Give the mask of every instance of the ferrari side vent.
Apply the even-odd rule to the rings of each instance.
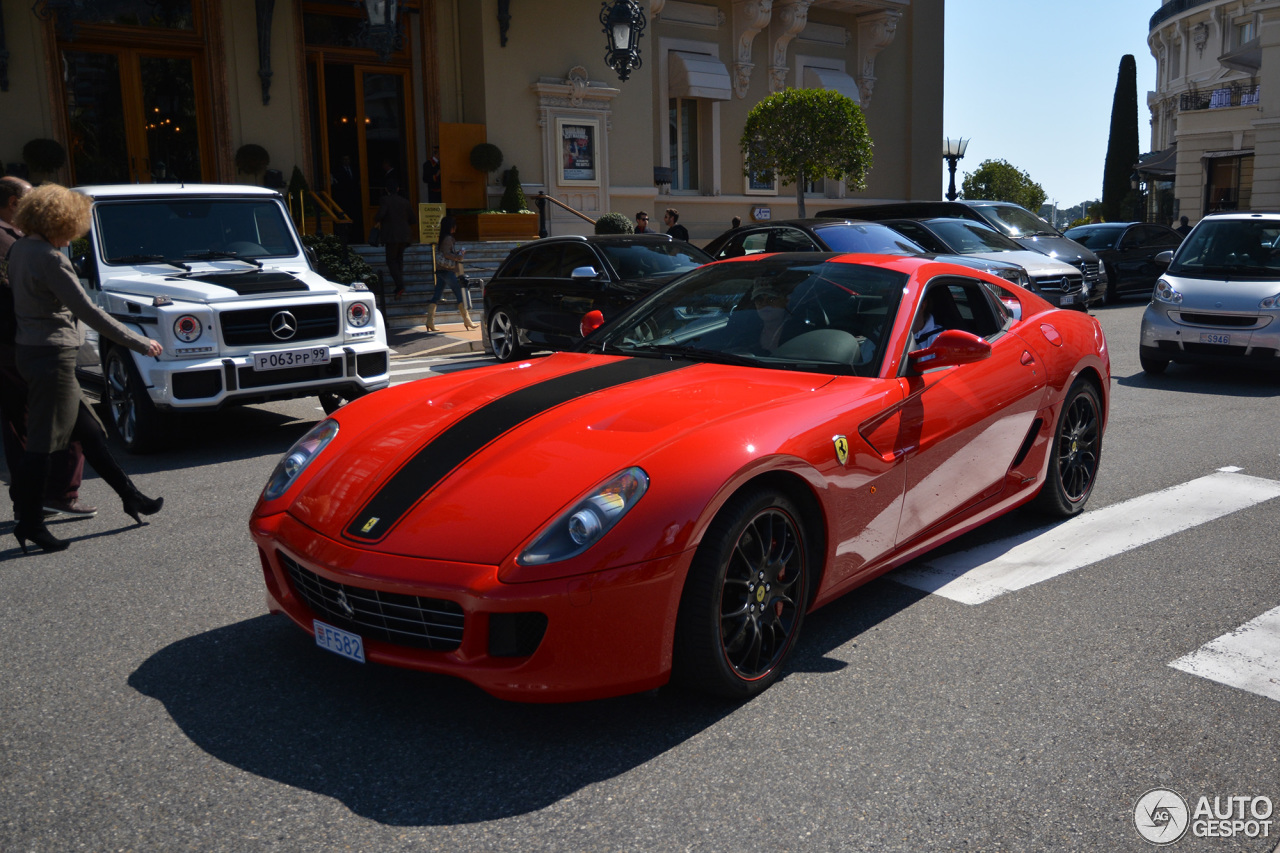
[[[1011,466],[1011,469],[1016,468],[1024,461],[1043,425],[1043,419],[1037,417],[1033,422]]]
[[[489,616],[489,655],[493,657],[526,657],[533,654],[542,640],[548,624],[548,616],[539,612],[523,612],[521,613],[494,613]]]
[[[437,651],[453,651],[461,645],[465,614],[457,602],[381,591],[334,582],[306,569],[283,552],[277,551],[278,558],[287,571],[293,592],[323,621],[370,638],[393,644]]]

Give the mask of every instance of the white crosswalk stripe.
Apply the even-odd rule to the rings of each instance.
[[[1028,533],[1017,538],[997,541],[966,551],[925,559],[888,574],[889,578],[907,586],[976,606],[1006,593],[1039,583],[1264,501],[1280,497],[1280,482],[1241,474],[1235,469],[1222,469],[1211,475],[1081,515],[1062,523]]]
[[[1196,651],[1168,664],[1176,669],[1275,700],[1280,701],[1280,607],[1277,607],[1206,644]]]

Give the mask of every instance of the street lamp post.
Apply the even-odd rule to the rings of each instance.
[[[953,139],[947,136],[944,140],[943,156],[948,162],[950,177],[949,188],[945,198],[950,201],[956,200],[958,196],[955,181],[955,177],[958,160],[963,158],[970,139],[961,138]]]

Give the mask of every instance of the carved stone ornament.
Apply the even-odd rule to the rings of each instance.
[[[1209,28],[1208,24],[1204,22],[1200,22],[1192,28],[1192,42],[1197,51],[1198,55],[1202,55],[1204,49],[1208,40]]]
[[[858,42],[859,74],[856,81],[864,108],[869,105],[876,79],[875,72],[875,60],[879,53],[891,44],[896,34],[897,26],[902,16],[902,12],[895,10],[886,10],[871,15],[858,17]]]
[[[789,43],[807,26],[807,13],[814,0],[780,0],[781,4],[778,8],[777,22],[780,32],[772,47],[770,75],[770,92],[775,93],[783,90],[786,86],[786,77],[789,67],[787,60],[787,50]]]
[[[582,66],[575,66],[569,70],[565,81],[570,87],[570,100],[573,106],[581,106],[584,97],[590,82],[587,70]]]
[[[741,99],[746,98],[754,64],[752,60],[752,48],[754,40],[758,33],[768,26],[772,16],[773,0],[735,0],[733,7],[733,24],[735,44],[735,59],[733,69],[735,95]]]

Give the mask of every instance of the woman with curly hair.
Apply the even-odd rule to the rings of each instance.
[[[158,513],[164,500],[147,498],[136,488],[107,449],[104,427],[84,399],[75,373],[76,355],[82,341],[81,319],[106,339],[153,358],[162,354],[161,344],[132,332],[89,300],[62,249],[89,230],[91,201],[88,197],[52,183],[28,191],[18,206],[14,223],[27,234],[10,248],[9,269],[17,324],[16,355],[17,369],[29,386],[26,448],[19,470],[13,473],[17,516],[14,534],[26,554],[28,539],[47,552],[64,550],[69,544],[54,537],[45,527],[42,510],[42,492],[52,452],[66,447],[70,440],[80,441],[86,460],[122,499],[124,511],[140,524],[139,515]]]

